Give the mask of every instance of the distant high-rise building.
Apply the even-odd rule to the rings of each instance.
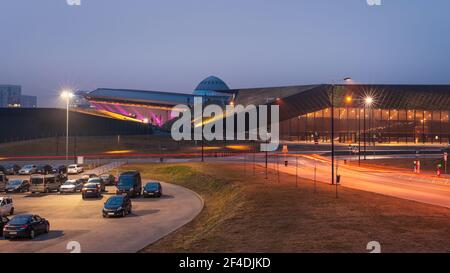
[[[37,97],[35,96],[25,95],[21,95],[20,102],[20,107],[25,108],[36,108],[37,106]]]
[[[17,85],[0,85],[0,107],[20,107],[21,86]]]
[[[33,108],[37,107],[37,97],[35,96],[21,95],[21,85],[0,85],[0,108],[11,107],[18,107]]]

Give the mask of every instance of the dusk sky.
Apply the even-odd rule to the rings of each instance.
[[[410,84],[433,83],[450,83],[450,0],[382,0],[382,6],[372,7],[363,0],[189,0],[81,0],[81,6],[68,6],[65,0],[0,0],[0,84],[20,84],[24,94],[38,95],[39,106],[60,106],[59,89],[66,86],[84,90],[91,90],[102,87],[153,90],[190,93],[203,78],[213,74],[220,77],[232,88],[237,88],[325,83],[347,76],[360,83],[401,83]]]

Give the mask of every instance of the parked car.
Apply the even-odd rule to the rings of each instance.
[[[83,166],[82,166],[78,164],[72,164],[67,167],[67,173],[70,174],[78,174],[83,172],[84,170]]]
[[[51,175],[32,175],[30,181],[31,179],[31,183],[30,188],[31,193],[48,193],[52,191],[58,191],[62,183],[59,176],[54,174],[49,174]]]
[[[89,179],[90,178],[88,178],[84,176],[78,179],[81,181],[83,185],[85,185]]]
[[[9,218],[8,218],[4,216],[0,216],[0,236],[3,236],[3,230],[5,225],[9,222]]]
[[[45,165],[41,165],[37,166],[36,171],[37,174],[41,174],[45,175],[53,173],[53,167],[47,164],[43,164]]]
[[[93,183],[98,184],[101,191],[102,192],[106,191],[106,185],[104,181],[99,177],[93,177],[88,180],[88,183]]]
[[[130,196],[130,197],[134,197],[141,196],[142,186],[141,177],[139,172],[137,171],[127,171],[122,173],[119,177],[117,185],[117,189],[116,194],[122,194],[124,193]]]
[[[28,192],[30,187],[30,183],[28,180],[22,179],[13,179],[15,180],[10,180],[7,184],[5,190],[8,193],[27,192]]]
[[[15,175],[19,173],[19,171],[21,168],[19,165],[15,164],[8,164],[3,167],[3,169],[2,171],[0,167],[0,169],[4,174],[11,175]]]
[[[81,177],[87,179],[94,178],[98,177],[98,175],[94,173],[87,173],[89,174],[85,174]]]
[[[2,165],[0,165],[0,173],[5,173],[5,171],[6,171],[4,166]]]
[[[104,181],[106,185],[114,185],[115,183],[115,177],[113,175],[106,173],[102,174],[99,177]]]
[[[3,235],[5,239],[22,238],[27,238],[34,239],[37,235],[49,232],[50,228],[50,224],[46,219],[41,217],[37,215],[27,214],[19,215],[13,217],[5,226],[3,230]]]
[[[0,192],[1,192],[5,191],[8,181],[8,179],[6,175],[2,173],[0,173]]]
[[[82,192],[81,191],[83,187],[83,184],[81,179],[75,179],[71,180],[68,180],[63,184],[60,186],[59,192],[62,194],[67,193],[75,193],[78,191]]]
[[[124,217],[132,212],[132,204],[130,198],[126,195],[117,195],[109,198],[108,199],[104,204],[104,206],[102,212],[103,217],[116,216],[120,216]]]
[[[158,182],[148,182],[144,187],[143,192],[143,196],[146,197],[161,197],[162,195],[162,187],[160,183]]]
[[[87,183],[83,186],[82,191],[82,199],[85,199],[91,197],[100,198],[101,196],[101,192],[100,187],[98,183]]]
[[[13,215],[14,213],[14,208],[13,199],[10,197],[0,197],[0,216]]]
[[[36,172],[37,166],[35,165],[26,165],[22,167],[19,171],[19,175],[28,175],[35,174]]]
[[[60,166],[54,166],[52,172],[56,174],[61,174],[59,175],[67,176],[67,166],[63,165],[58,165]]]

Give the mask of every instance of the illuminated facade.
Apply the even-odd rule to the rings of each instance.
[[[309,142],[329,142],[331,137],[331,121],[332,115],[331,106],[334,106],[334,132],[335,140],[342,143],[355,143],[363,141],[370,143],[450,143],[450,125],[449,121],[450,105],[450,85],[370,85],[358,84],[332,85],[326,84],[298,86],[240,89],[231,89],[219,78],[212,76],[202,81],[192,94],[173,93],[149,91],[114,89],[98,89],[87,94],[86,99],[99,111],[116,115],[120,117],[161,126],[175,117],[170,115],[172,107],[178,104],[192,105],[195,96],[202,96],[208,101],[223,105],[232,103],[244,105],[272,105],[276,104],[280,106],[280,135],[281,139]]]
[[[334,112],[334,127],[336,140],[342,143],[356,143],[362,141],[372,144],[381,143],[450,143],[450,125],[449,121],[450,105],[450,86],[446,86],[370,85],[342,85],[340,86],[323,86],[316,88],[317,93],[326,92],[329,98],[331,92],[335,91]],[[329,142],[331,135],[331,101],[323,102],[321,109],[315,109],[281,121],[282,138],[310,142]],[[314,98],[310,98],[313,105]],[[308,99],[305,93],[304,99]],[[366,100],[371,100],[368,104]]]
[[[334,109],[335,119],[335,134],[339,142],[352,143],[358,142],[359,136],[363,141],[365,134],[366,141],[370,143],[448,143],[450,134],[449,119],[449,111],[440,111],[408,109],[392,109],[370,108],[339,107]],[[281,130],[283,138],[292,140],[328,142],[331,134],[331,108],[325,109],[302,115],[296,118],[289,119],[281,122]]]

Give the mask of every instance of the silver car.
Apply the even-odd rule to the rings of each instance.
[[[0,197],[0,216],[2,216],[13,215],[14,211],[13,199],[10,197]]]
[[[19,174],[22,175],[28,175],[35,174],[37,170],[37,166],[35,165],[27,165],[23,166],[19,171]]]
[[[60,194],[69,193],[76,193],[77,191],[81,192],[83,185],[82,180],[78,179],[74,180],[68,180],[62,185],[61,185],[59,190]]]

